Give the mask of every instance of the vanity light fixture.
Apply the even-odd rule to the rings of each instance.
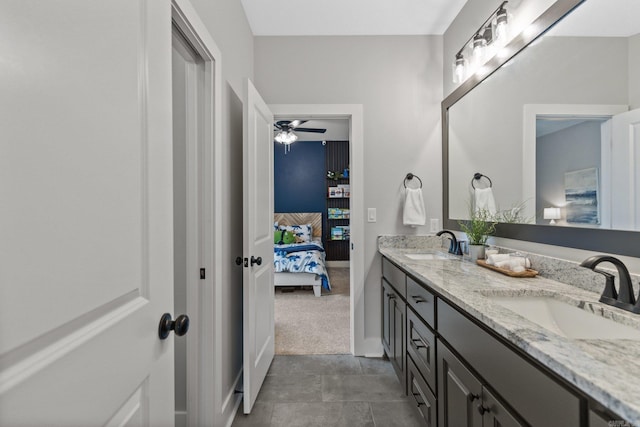
[[[508,15],[505,6],[509,1],[503,1],[500,5],[465,43],[462,47],[456,54],[453,66],[453,83],[461,83],[477,69],[481,67],[506,41],[508,32]],[[465,58],[465,50],[470,51],[471,60],[468,64]],[[492,54],[487,53],[489,47],[493,48]]]
[[[549,208],[544,208],[543,214],[543,218],[545,219],[549,219],[550,221],[549,225],[555,225],[557,220],[561,219],[561,212],[560,208],[556,207],[553,207]]]

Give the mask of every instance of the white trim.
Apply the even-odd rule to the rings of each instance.
[[[536,116],[541,115],[591,116],[612,116],[629,110],[627,105],[601,105],[579,104],[525,104],[523,108],[523,138],[522,161],[523,180],[522,183],[522,201],[532,200],[533,203],[526,203],[526,212],[523,213],[524,217],[536,218],[536,208],[535,204],[536,198]]]
[[[187,295],[188,300],[195,296],[200,303],[198,317],[198,324],[195,329],[199,332],[196,340],[199,348],[196,355],[198,363],[188,365],[188,395],[195,397],[187,410],[197,407],[195,416],[189,417],[190,426],[221,425],[222,385],[219,380],[222,372],[222,269],[213,267],[222,265],[222,176],[222,142],[221,119],[222,93],[221,52],[190,2],[186,0],[171,0],[172,20],[204,61],[205,68],[204,89],[204,143],[203,163],[202,216],[199,223],[204,229],[200,265],[206,269],[208,279],[200,281],[200,287],[187,290],[198,295]],[[196,390],[191,387],[195,383]]]
[[[332,118],[349,119],[350,123],[349,128],[350,156],[351,213],[350,224],[351,230],[350,241],[352,248],[350,254],[350,308],[350,350],[354,355],[377,354],[377,350],[367,350],[382,348],[379,339],[377,345],[368,342],[365,335],[364,278],[364,150],[363,125],[363,106],[359,104],[272,104],[268,106],[275,116],[297,119],[310,118],[317,118],[328,119]]]
[[[237,391],[243,382],[243,371],[241,368],[233,384],[233,387],[229,390],[222,406],[221,415],[221,420],[223,420],[225,427],[231,427],[237,412],[242,402],[243,394]]]

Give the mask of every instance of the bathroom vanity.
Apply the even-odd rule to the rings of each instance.
[[[433,249],[409,249],[379,246],[382,257],[382,333],[384,349],[408,395],[420,410],[426,425],[444,427],[485,426],[577,426],[640,425],[640,388],[637,384],[640,377],[640,316],[598,303],[599,294],[540,277],[522,279],[507,277]],[[567,309],[567,320],[559,319],[559,330],[528,314],[527,303],[557,304],[562,313]],[[570,324],[573,318],[578,323],[577,330],[563,327],[562,320]]]

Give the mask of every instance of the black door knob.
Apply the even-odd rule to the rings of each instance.
[[[257,264],[259,267],[262,263],[262,258],[260,257],[255,258],[254,256],[251,256],[250,262],[252,267],[255,264]]]
[[[480,403],[477,407],[478,411],[481,415],[483,415],[487,412],[490,412],[490,409],[485,407],[481,404]]]
[[[167,338],[172,330],[174,330],[176,335],[181,336],[185,335],[189,329],[189,317],[186,315],[179,315],[174,322],[170,313],[166,313],[161,316],[158,331],[159,337],[162,341]]]
[[[242,265],[242,257],[237,256],[235,260],[235,264],[238,266]]]

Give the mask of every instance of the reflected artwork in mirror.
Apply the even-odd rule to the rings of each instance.
[[[520,52],[502,65],[496,61],[492,64],[495,71],[487,77],[466,82],[443,101],[444,222],[447,227],[457,229],[456,221],[468,218],[475,191],[469,181],[478,170],[491,178],[500,223],[496,236],[637,256],[640,226],[640,79],[640,21],[634,18],[640,15],[640,2],[627,0],[558,0],[538,20],[542,35],[516,38],[512,44],[522,44]]]

